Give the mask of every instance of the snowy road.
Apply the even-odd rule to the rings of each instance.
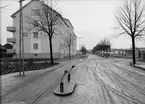
[[[77,66],[77,72],[73,77],[76,82],[78,85],[73,95],[66,97],[59,97],[52,94],[51,95],[47,95],[37,103],[40,104],[145,104],[145,72],[141,73],[139,71],[135,71],[131,68],[127,66],[122,65],[118,63],[111,62],[107,59],[97,58],[95,60],[94,56],[90,56],[88,61],[85,61]]]
[[[136,69],[132,69],[132,67],[127,66],[111,61],[108,60],[110,59],[105,59],[101,58],[91,55],[88,59],[79,64],[77,64],[74,70],[76,70],[73,77],[73,80],[76,81],[77,85],[75,92],[70,96],[66,97],[59,97],[54,95],[53,92],[47,94],[41,99],[36,103],[39,104],[145,104],[145,72],[141,72]],[[49,86],[47,79],[51,77],[52,78],[56,79],[58,75],[58,72],[57,74],[55,73],[56,76],[50,74],[49,76],[45,76],[44,78],[37,81],[30,86],[15,93],[13,95],[17,95],[17,98],[16,96],[12,97],[12,95],[10,95],[8,100],[15,102],[15,103],[7,103],[10,104],[31,104],[32,100],[37,97],[33,97],[38,95],[37,94],[37,93],[43,91],[40,89],[46,89],[43,87]],[[16,103],[20,99],[20,97],[22,102],[22,98],[28,100],[23,102],[25,103]],[[30,95],[26,95],[31,91],[32,93],[32,89],[35,93],[34,93]]]
[[[46,74],[41,74],[43,75],[42,77],[40,73],[40,78],[38,75],[38,79],[33,81],[30,82],[32,83],[28,83],[24,86],[20,86],[22,87],[18,89],[13,92],[10,93],[5,95],[6,96],[2,96],[1,100],[1,104],[31,104],[43,93],[47,90],[49,90],[48,93],[52,92],[58,83],[64,72],[64,70],[69,70],[72,66],[73,65],[77,64],[79,60],[72,60],[72,61],[67,63],[64,65],[63,65],[56,70],[53,71],[49,73],[46,72]],[[11,83],[10,81],[9,83]]]

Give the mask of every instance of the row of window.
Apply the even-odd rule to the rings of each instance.
[[[38,32],[33,32],[33,38],[38,38]],[[23,34],[24,37],[27,37],[28,35],[27,31],[26,33],[25,31]]]
[[[38,32],[33,32],[33,38],[38,38]]]

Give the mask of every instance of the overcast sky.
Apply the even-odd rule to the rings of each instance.
[[[59,12],[61,12],[64,17],[69,19],[74,27],[74,31],[77,37],[78,37],[77,44],[77,49],[79,49],[82,44],[84,44],[88,50],[94,47],[99,41],[105,37],[109,37],[108,38],[113,34],[114,34],[115,20],[114,16],[116,9],[122,2],[122,0],[57,0],[57,2],[55,3],[55,8],[58,8]],[[18,1],[20,0],[2,0],[0,4],[3,5],[7,5],[11,4],[7,8],[2,10],[1,13],[1,44],[5,44],[6,42],[6,38],[14,36],[12,34],[12,33],[6,31],[6,27],[8,26],[12,26],[12,18],[9,16],[19,9],[19,5]],[[122,36],[114,39],[111,38],[110,40],[112,45],[112,48],[130,48],[131,46],[131,41],[130,37],[126,36]],[[145,43],[140,41],[136,43],[138,47],[145,47]],[[22,4],[26,4],[29,0],[27,0]]]

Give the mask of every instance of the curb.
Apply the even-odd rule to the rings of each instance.
[[[134,65],[134,67],[141,69],[145,71],[145,68],[138,66]]]

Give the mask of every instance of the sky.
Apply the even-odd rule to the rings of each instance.
[[[66,18],[70,20],[74,28],[74,32],[78,38],[77,41],[77,49],[81,49],[80,48],[83,44],[87,49],[91,49],[102,39],[106,38],[110,39],[112,48],[130,48],[131,46],[131,41],[130,37],[126,36],[126,35],[118,37],[119,38],[110,38],[114,33],[115,35],[115,30],[114,28],[116,24],[115,17],[114,17],[116,10],[116,8],[118,8],[122,2],[122,0],[55,0],[54,4],[54,8],[55,8]],[[6,31],[6,27],[8,26],[12,26],[12,24],[13,22],[11,17],[9,16],[11,15],[16,11],[19,9],[19,5],[18,1],[20,0],[1,0],[0,3],[2,5],[9,5],[9,6],[1,11],[1,17],[0,15],[1,25],[1,31],[0,35],[1,33],[0,39],[1,37],[1,44],[5,44],[6,42],[6,38],[12,37],[13,36],[12,33]],[[145,42],[143,41],[137,41],[136,44],[137,47],[145,47]],[[23,2],[23,6],[24,5],[31,0],[27,0]]]

